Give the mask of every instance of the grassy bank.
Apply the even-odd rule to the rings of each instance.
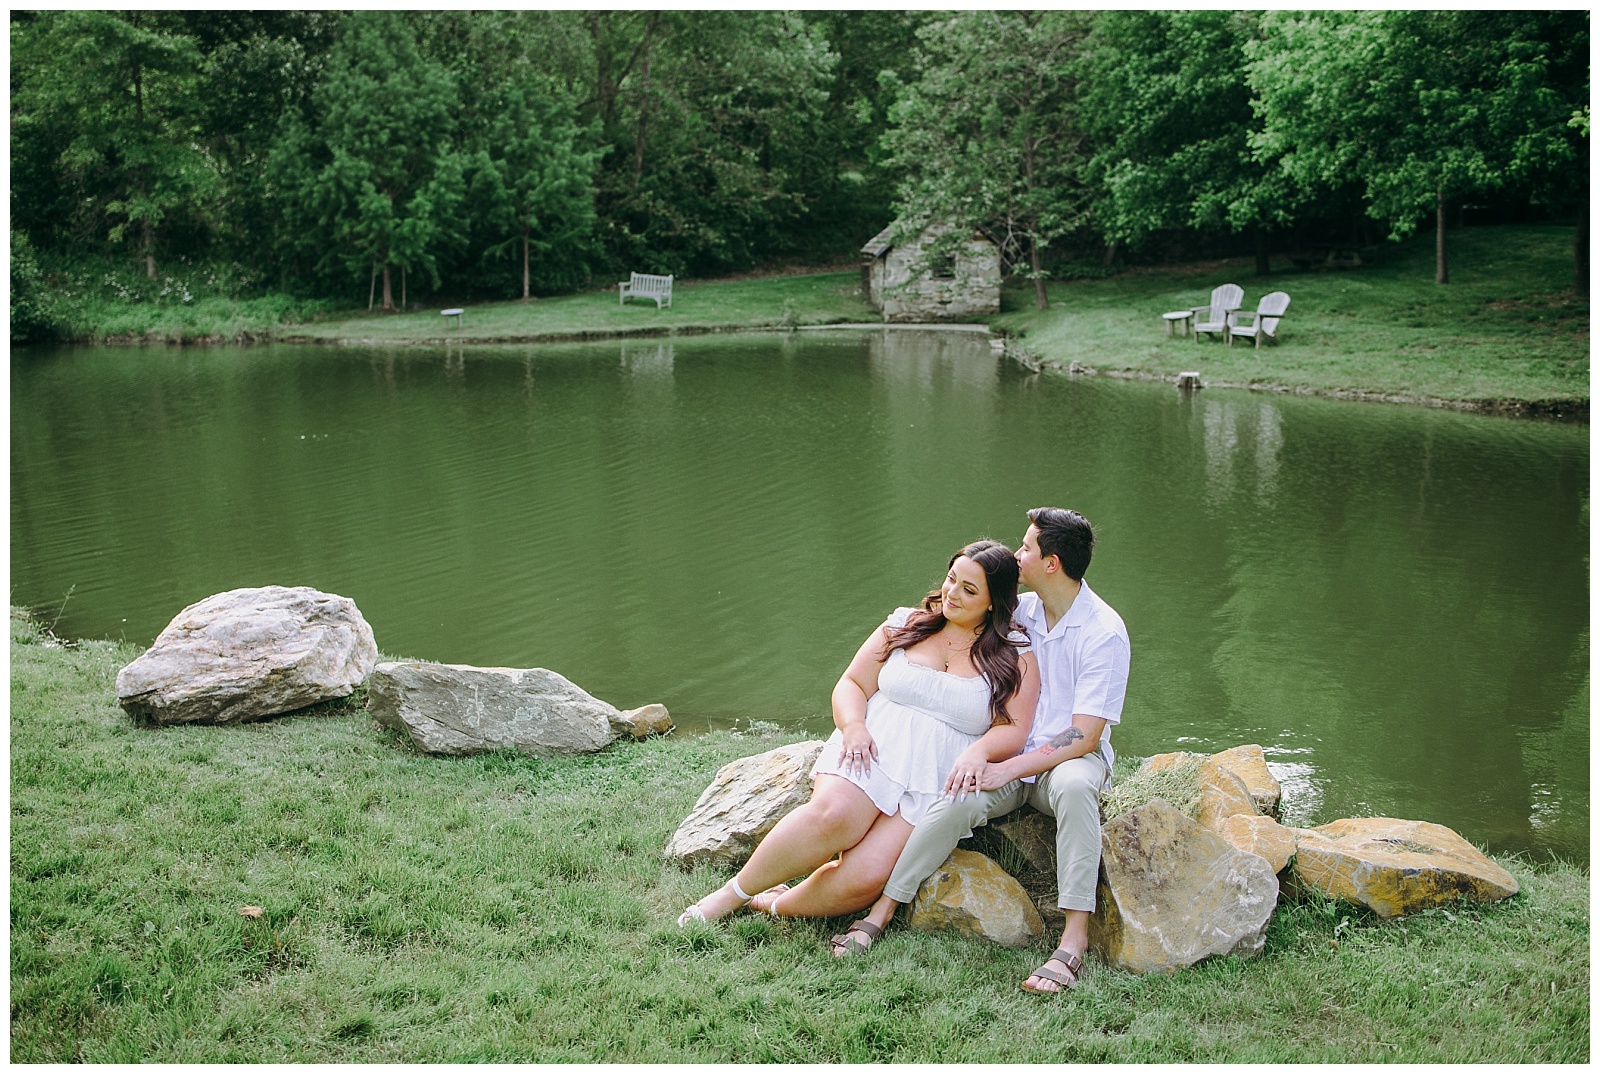
[[[674,914],[724,875],[683,873],[661,862],[660,848],[720,763],[794,739],[775,729],[617,744],[596,757],[558,761],[500,754],[454,761],[420,756],[350,702],[240,728],[134,728],[114,703],[114,675],[138,650],[110,642],[62,647],[13,614],[11,632],[11,1060],[20,1062],[399,1061],[1250,1061],[1583,1062],[1589,1057],[1588,873],[1507,861],[1523,892],[1505,903],[1384,923],[1347,907],[1315,902],[1279,908],[1260,958],[1213,960],[1172,976],[1140,977],[1094,964],[1077,992],[1044,1002],[1015,988],[1048,947],[1019,951],[895,928],[865,960],[837,962],[823,940],[842,923],[739,919],[725,927],[676,930]]]
[[[471,304],[458,327],[441,316],[438,308],[400,314],[363,313],[338,317],[289,333],[290,338],[327,342],[403,343],[446,340],[462,342],[534,341],[670,331],[687,332],[875,321],[880,318],[859,295],[859,272],[834,272],[704,281],[675,280],[672,306],[658,309],[652,301],[631,300],[621,305],[614,290],[522,301]]]
[[[228,264],[192,264],[181,260],[163,263],[154,279],[120,261],[98,260],[66,261],[56,258],[42,265],[45,284],[41,292],[59,336],[75,341],[147,343],[227,342],[269,339],[326,314],[334,304],[321,299],[300,299],[277,293],[263,293],[258,281],[243,266]]]
[[[1572,291],[1571,228],[1548,226],[1466,228],[1450,234],[1451,284],[1434,284],[1433,233],[1377,248],[1360,270],[1302,272],[1275,258],[1270,275],[1255,277],[1253,258],[1190,267],[1132,270],[1111,278],[1051,285],[1051,310],[1033,311],[1030,292],[1007,292],[1004,311],[992,324],[1021,337],[1029,351],[1068,367],[1073,361],[1097,371],[1170,378],[1185,370],[1200,370],[1203,382],[1410,401],[1491,404],[1554,404],[1556,410],[1585,410],[1589,397],[1589,301]],[[1213,287],[1232,282],[1244,287],[1247,310],[1269,291],[1283,290],[1292,297],[1279,346],[1224,345],[1218,337],[1168,339],[1160,314],[1206,302]]]
[[[1169,379],[1186,370],[1199,370],[1206,384],[1526,411],[1587,414],[1589,395],[1589,302],[1571,291],[1571,229],[1551,225],[1468,228],[1451,234],[1452,284],[1435,285],[1431,233],[1369,251],[1365,267],[1337,272],[1301,272],[1277,258],[1271,275],[1256,277],[1252,259],[1128,270],[1106,279],[1051,283],[1051,310],[1034,311],[1031,288],[1008,287],[991,327],[1018,338],[1024,349],[1051,363],[1118,375]],[[435,307],[397,314],[329,310],[328,304],[271,296],[238,299],[239,281],[210,268],[153,280],[98,270],[56,275],[70,335],[85,340],[170,341],[272,338],[337,343],[535,342],[629,335],[876,322],[879,318],[858,293],[859,274],[849,271],[677,282],[672,308],[658,310],[650,303],[619,305],[613,290],[516,302],[470,303],[461,326],[449,325]],[[1279,345],[1259,348],[1167,337],[1160,313],[1204,302],[1212,288],[1227,281],[1243,285],[1249,310],[1269,290],[1285,290],[1293,299]]]

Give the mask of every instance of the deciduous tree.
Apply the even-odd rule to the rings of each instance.
[[[906,83],[890,115],[892,126],[884,140],[903,175],[896,205],[898,234],[915,234],[931,223],[956,225],[948,239],[959,242],[961,231],[975,227],[995,240],[1013,269],[1026,255],[1038,309],[1048,308],[1042,252],[1055,239],[1086,221],[1091,197],[1083,175],[1089,152],[1074,100],[1081,49],[1089,27],[1088,15],[1076,12],[984,12],[961,13],[935,20],[919,30],[915,82]]]
[[[1451,11],[1349,11],[1345,12],[1273,12],[1263,16],[1263,37],[1247,43],[1248,74],[1263,128],[1250,137],[1260,160],[1275,160],[1300,185],[1326,188],[1354,175],[1364,183],[1370,215],[1388,222],[1392,239],[1410,234],[1431,209],[1436,219],[1436,280],[1447,283],[1446,209],[1465,194],[1494,190],[1569,159],[1573,150],[1564,126],[1572,110],[1549,83],[1547,45],[1529,32],[1530,22],[1519,12]]]

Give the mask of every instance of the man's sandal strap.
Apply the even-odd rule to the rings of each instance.
[[[1066,974],[1049,968],[1047,964],[1039,967],[1032,972],[1032,976],[1051,981],[1066,988],[1074,986],[1080,976],[1083,958],[1064,949],[1058,949],[1045,961],[1056,960],[1062,962],[1066,968]]]
[[[1082,965],[1082,956],[1071,952],[1063,948],[1057,948],[1049,958],[1062,962],[1071,974],[1079,975]]]

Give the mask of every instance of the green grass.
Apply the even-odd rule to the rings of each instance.
[[[138,650],[106,641],[60,645],[14,614],[11,641],[11,1059],[16,1062],[427,1061],[845,1062],[1248,1061],[1584,1062],[1589,1056],[1588,872],[1506,860],[1523,892],[1505,903],[1383,922],[1337,903],[1309,902],[1280,907],[1260,958],[1212,960],[1172,976],[1140,977],[1092,963],[1082,988],[1056,1000],[1025,996],[1015,986],[1049,949],[1019,951],[894,928],[865,960],[837,962],[824,943],[841,922],[771,922],[753,917],[679,932],[673,916],[725,874],[685,874],[661,861],[660,847],[721,763],[795,738],[772,730],[619,743],[593,758],[554,760],[499,754],[452,760],[420,756],[352,702],[240,727],[136,728],[114,704],[114,675]],[[265,908],[259,920],[239,916],[246,904]]]
[[[619,305],[616,289],[533,300],[469,304],[460,329],[445,320],[435,306],[420,312],[348,314],[291,332],[290,338],[342,342],[530,341],[641,333],[710,331],[881,320],[859,295],[859,272],[835,272],[711,281],[678,280],[674,283],[673,306],[658,309],[652,301],[631,300]]]
[[[1301,272],[1279,259],[1268,277],[1255,277],[1252,258],[1191,267],[1131,270],[1109,279],[1052,284],[1048,311],[1033,310],[1031,289],[1008,289],[995,326],[1022,337],[1025,348],[1046,359],[1105,372],[1172,378],[1184,370],[1200,370],[1203,383],[1462,404],[1575,404],[1589,400],[1589,301],[1572,291],[1571,228],[1552,226],[1466,228],[1450,234],[1451,284],[1434,284],[1433,233],[1376,248],[1368,265],[1355,271]],[[1213,287],[1230,282],[1243,286],[1248,310],[1268,291],[1281,290],[1292,296],[1278,346],[1224,345],[1218,337],[1167,339],[1161,313],[1204,303]]]

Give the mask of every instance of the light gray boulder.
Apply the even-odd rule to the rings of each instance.
[[[722,767],[668,842],[664,856],[685,869],[703,863],[725,866],[742,864],[762,838],[789,812],[808,800],[812,791],[811,769],[824,744],[820,739],[783,746],[755,756],[738,759]]]
[[[1236,849],[1221,837],[1158,797],[1102,825],[1101,873],[1096,912],[1090,922],[1090,943],[1102,961],[1137,972],[1174,971],[1212,955],[1250,956],[1261,952],[1280,886],[1271,865],[1261,856]]]
[[[380,663],[369,678],[368,710],[381,725],[404,731],[419,749],[432,754],[461,755],[508,749],[543,755],[594,753],[617,738],[611,721],[621,715],[615,707],[594,697],[557,673],[543,668],[523,669],[403,661]]]
[[[160,724],[237,724],[297,710],[319,702],[350,695],[376,665],[378,655],[372,631],[352,600],[306,587],[269,586],[229,590],[188,606],[169,623],[146,652],[119,671],[115,685],[119,704],[133,716]]]

